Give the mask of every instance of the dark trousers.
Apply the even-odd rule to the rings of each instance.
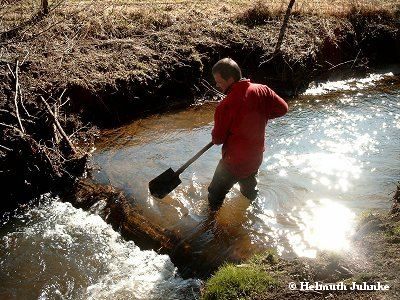
[[[258,191],[256,188],[257,183],[256,176],[257,172],[244,179],[238,179],[229,172],[224,166],[222,160],[220,160],[218,165],[213,176],[213,178],[208,188],[208,199],[211,212],[212,211],[217,211],[222,205],[226,195],[230,190],[234,184],[239,183],[241,193],[247,198],[252,201],[257,197]]]

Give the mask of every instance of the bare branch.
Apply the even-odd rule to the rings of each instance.
[[[259,67],[269,62],[273,59],[280,53],[280,49],[282,44],[285,33],[288,23],[291,12],[292,9],[295,2],[295,0],[290,0],[289,4],[286,11],[283,23],[281,27],[277,42],[273,53],[272,54],[269,58],[262,61],[259,65]]]
[[[203,79],[202,78],[201,84],[210,91],[216,94],[217,96],[224,97],[225,95],[216,89],[207,81]]]
[[[13,115],[13,113],[5,109],[0,109],[0,112],[4,112],[9,114],[12,115]]]
[[[14,126],[0,122],[0,125],[5,127],[8,128],[12,129],[18,132],[21,136],[22,138],[25,135],[21,130]]]
[[[84,129],[89,127],[90,125],[91,124],[87,124],[83,126],[74,131],[69,137],[71,138],[72,137],[79,132]]]
[[[0,121],[0,125],[1,125],[8,128],[13,129],[17,129],[17,128],[11,125],[1,122]]]
[[[13,78],[15,78],[15,75],[11,68],[9,64],[7,62],[7,66],[9,70],[12,75]]]
[[[70,101],[70,99],[71,98],[67,97],[66,101],[63,102],[60,106],[60,108]]]
[[[16,61],[15,72],[15,93],[14,102],[16,115],[18,119],[19,125],[22,132],[25,133],[24,127],[23,127],[21,119],[19,113],[18,103],[18,99],[19,91],[18,93],[19,88],[18,71],[18,65],[19,63],[17,59]]]
[[[36,118],[30,114],[27,110],[24,104],[23,99],[22,90],[20,85],[19,87],[19,91],[20,101],[21,105],[28,117],[32,118]],[[23,118],[22,120],[24,120]]]
[[[7,151],[12,152],[13,150],[7,147],[0,144],[0,148]]]
[[[292,9],[295,2],[295,0],[290,0],[290,2],[287,8],[282,26],[280,30],[280,31],[278,39],[274,52],[274,54],[278,52],[280,49],[288,23],[291,12]]]
[[[54,114],[50,106],[42,96],[40,96],[40,97],[42,101],[45,105],[49,113],[53,118],[54,123],[55,123],[58,130],[70,147],[70,148],[73,153],[73,154],[77,154],[78,152],[73,144],[66,134],[62,127],[61,126],[58,120]]]

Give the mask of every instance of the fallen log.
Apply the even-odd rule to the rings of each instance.
[[[158,252],[169,254],[176,251],[177,245],[181,250],[179,254],[181,258],[188,257],[190,247],[182,242],[182,238],[174,232],[170,231],[148,221],[143,215],[141,211],[136,208],[134,204],[125,197],[123,193],[108,185],[102,185],[94,182],[89,179],[82,179],[76,183],[72,196],[70,195],[63,195],[65,200],[72,203],[75,207],[82,208],[86,210],[93,209],[97,206],[96,212],[108,223],[116,230],[120,232],[123,237],[129,240],[134,240],[141,248],[150,249],[158,249]]]

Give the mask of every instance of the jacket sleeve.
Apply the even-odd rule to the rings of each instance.
[[[222,144],[224,143],[229,134],[229,130],[231,123],[231,113],[229,107],[223,102],[221,102],[216,108],[214,116],[214,127],[212,131],[212,142],[217,145]]]
[[[273,90],[266,86],[264,86],[264,92],[263,90],[265,97],[265,111],[267,119],[271,119],[283,116],[288,112],[288,105],[280,96],[276,94]]]

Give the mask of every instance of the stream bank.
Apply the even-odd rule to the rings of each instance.
[[[400,185],[394,195],[392,209],[388,212],[366,211],[361,215],[357,223],[356,232],[351,241],[352,250],[344,253],[338,253],[326,251],[320,252],[315,259],[299,258],[289,261],[281,259],[274,251],[268,251],[254,256],[246,262],[239,265],[228,264],[220,268],[205,284],[202,290],[202,299],[232,299],[236,298],[249,299],[378,299],[398,299],[400,295],[400,282],[398,276],[400,264]],[[366,286],[371,287],[380,285],[388,287],[380,290],[366,290]],[[307,289],[305,284],[314,285],[314,288]],[[323,289],[323,284],[331,286]],[[242,282],[238,282],[238,278],[242,278]],[[355,290],[351,289],[357,286]]]

